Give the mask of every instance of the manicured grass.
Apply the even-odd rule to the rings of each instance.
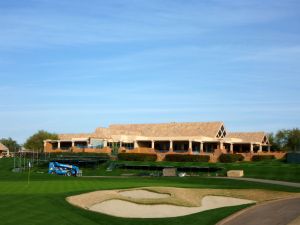
[[[88,211],[77,208],[69,204],[65,201],[65,197],[80,193],[103,189],[115,189],[150,186],[166,186],[179,187],[202,188],[245,188],[243,189],[252,188],[287,191],[292,192],[300,192],[300,188],[283,187],[278,185],[262,184],[234,180],[218,179],[214,179],[202,177],[188,177],[180,178],[176,177],[168,178],[162,177],[102,178],[83,178],[56,176],[36,173],[38,169],[33,169],[31,176],[30,185],[27,184],[27,173],[11,173],[12,164],[12,159],[0,159],[0,224],[11,225],[15,225],[19,224],[26,225],[47,225],[52,224],[67,225],[71,225],[118,224],[169,224],[193,224],[210,225],[214,224],[221,219],[245,207],[243,206],[230,207],[202,212],[187,216],[175,218],[153,219],[132,219],[118,218]]]
[[[190,163],[158,162],[150,162],[146,164],[153,165],[180,166],[204,166],[219,167],[223,168],[223,171],[219,172],[218,171],[219,175],[225,175],[227,170],[237,169],[238,170],[244,170],[245,177],[254,178],[268,179],[288,181],[295,182],[300,182],[300,164],[290,164],[277,160],[268,160],[270,161],[250,162],[223,163]],[[145,162],[119,162],[121,163],[125,163],[129,165],[145,165]],[[207,176],[207,173],[203,173],[199,175]],[[214,175],[213,173],[209,175]]]
[[[160,225],[165,224],[195,224],[210,225],[214,224],[221,219],[241,209],[247,207],[245,206],[229,207],[221,209],[217,209],[178,218],[148,219],[131,219],[119,218],[92,212],[74,207],[66,202],[64,199],[66,195],[62,194],[55,194],[47,195],[9,195],[1,196],[0,201],[0,206],[1,224],[10,225],[22,224],[23,225],[47,225],[51,224],[68,225],[92,225],[101,224],[105,225],[109,224],[114,225],[127,225],[153,224],[151,225],[158,224]]]

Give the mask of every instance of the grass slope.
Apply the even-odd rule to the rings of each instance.
[[[295,182],[300,182],[300,164],[290,164],[283,162],[279,160],[268,160],[270,161],[250,162],[224,163],[192,163],[186,162],[188,163],[160,162],[146,162],[148,163],[142,162],[122,162],[131,165],[143,165],[147,164],[154,165],[177,166],[200,166],[207,167],[205,166],[219,167],[224,168],[223,176],[227,170],[234,170],[232,169],[240,170],[244,170],[245,174],[245,177],[267,179],[288,181]],[[207,175],[205,172],[201,175]]]

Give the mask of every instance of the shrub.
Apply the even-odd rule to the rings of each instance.
[[[275,159],[275,156],[273,155],[253,155],[251,160],[254,161],[259,161],[270,160]]]
[[[50,158],[65,157],[78,157],[82,156],[91,157],[98,157],[109,158],[109,155],[106,153],[97,153],[81,152],[58,152],[56,153],[41,153],[41,156],[45,155],[45,154],[50,156]]]
[[[220,154],[219,160],[220,162],[225,163],[230,163],[239,161],[243,161],[244,160],[244,156],[240,154],[222,154],[221,156]]]
[[[139,153],[120,153],[118,154],[118,158],[119,160],[130,161],[156,161],[157,159],[157,155],[155,154]]]
[[[190,155],[172,154],[167,154],[165,157],[165,161],[178,162],[208,162],[210,160],[210,156],[206,155]]]

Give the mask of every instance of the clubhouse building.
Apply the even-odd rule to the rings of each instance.
[[[129,153],[153,153],[157,154],[159,160],[163,160],[166,154],[197,154],[210,155],[211,161],[216,161],[220,154],[227,153],[240,153],[244,155],[246,160],[256,154],[273,154],[278,158],[282,157],[280,153],[275,153],[270,151],[270,144],[266,132],[228,132],[223,122],[200,122],[178,123],[172,123],[148,124],[115,124],[111,125],[107,128],[97,128],[93,133],[73,134],[60,134],[58,140],[44,140],[44,152],[79,152],[106,153],[110,154],[114,151]]]

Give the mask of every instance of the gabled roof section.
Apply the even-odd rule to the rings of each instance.
[[[215,138],[223,124],[223,122],[193,122],[177,123],[172,123],[148,124],[114,124],[109,126],[109,129],[116,130],[124,130],[129,131],[136,132],[143,136],[156,137],[170,137],[174,136],[178,137],[183,136],[203,136]]]
[[[222,123],[216,135],[217,138],[225,138],[227,134],[227,132],[223,123]]]
[[[8,151],[9,150],[6,146],[1,143],[0,144],[0,150],[3,151]]]
[[[252,142],[256,142],[264,144],[269,144],[269,141],[267,136],[265,132],[231,132],[227,134],[226,138],[233,138],[242,139],[243,142],[251,143]]]

